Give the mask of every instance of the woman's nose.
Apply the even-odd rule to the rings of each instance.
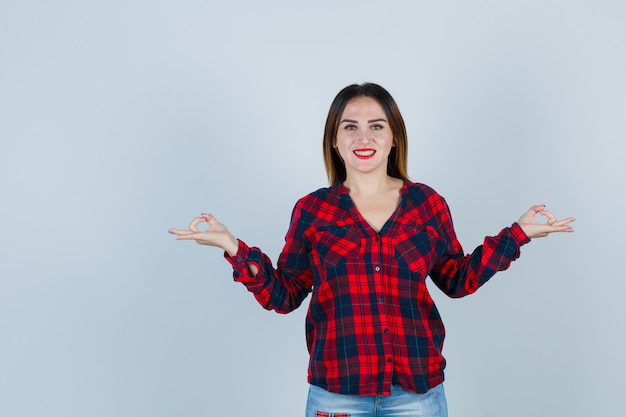
[[[370,141],[370,138],[367,131],[360,131],[359,130],[357,139],[359,142],[363,142],[366,143]]]

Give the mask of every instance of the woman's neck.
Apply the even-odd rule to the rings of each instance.
[[[385,174],[384,176],[378,175],[375,176],[371,175],[349,175],[343,183],[346,188],[348,188],[351,195],[359,195],[365,197],[375,195],[389,191],[392,189],[396,189],[400,188],[402,184],[402,180],[397,178],[391,177]]]

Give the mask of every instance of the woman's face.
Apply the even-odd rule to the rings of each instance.
[[[357,173],[375,173],[379,172],[386,175],[387,171],[388,156],[394,144],[393,136],[384,110],[376,100],[370,97],[362,96],[353,99],[348,102],[341,116],[335,145],[344,163],[348,177]]]

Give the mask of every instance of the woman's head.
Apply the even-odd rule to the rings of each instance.
[[[324,160],[328,178],[331,185],[346,180],[346,169],[344,163],[336,149],[337,134],[342,117],[347,104],[352,100],[359,97],[369,97],[377,101],[384,111],[393,134],[394,144],[387,161],[387,174],[392,177],[403,179],[407,179],[407,160],[408,146],[407,135],[404,121],[398,107],[393,98],[382,86],[372,83],[350,85],[341,90],[334,99],[329,110],[325,126],[323,144]]]

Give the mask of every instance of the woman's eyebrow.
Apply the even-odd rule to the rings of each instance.
[[[379,118],[377,119],[372,119],[367,121],[367,123],[383,122],[387,123],[389,122],[385,119],[383,118]],[[341,123],[353,123],[358,124],[358,121],[356,120],[349,119],[345,119],[340,122]]]

